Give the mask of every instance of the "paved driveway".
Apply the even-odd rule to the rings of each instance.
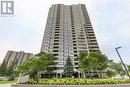
[[[0,87],[11,87],[11,84],[0,84]]]

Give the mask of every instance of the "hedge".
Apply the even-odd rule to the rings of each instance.
[[[37,82],[38,81],[30,80],[25,83],[28,84],[40,84],[49,85],[47,84],[54,85],[88,85],[103,84],[119,84],[130,83],[130,79],[123,79],[119,80],[115,79],[73,79],[70,78],[66,79],[42,79]]]

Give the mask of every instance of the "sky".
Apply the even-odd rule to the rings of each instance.
[[[117,62],[119,61],[119,58],[115,50],[116,47],[120,46],[123,47],[119,49],[119,52],[121,56],[125,63],[130,64],[130,13],[130,0],[14,0],[14,16],[11,17],[7,16],[6,17],[0,16],[0,63],[2,63],[7,51],[10,50],[19,51],[23,51],[31,53],[38,53],[40,50],[42,40],[46,23],[49,7],[53,4],[77,4],[81,3],[82,4],[86,4],[87,9],[96,35],[99,45],[100,48],[103,54],[107,54],[105,55],[109,57],[108,58],[113,60]]]

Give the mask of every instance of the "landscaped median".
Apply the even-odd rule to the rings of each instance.
[[[39,82],[32,80],[30,80],[25,83],[28,84],[41,84],[48,85],[46,84],[53,85],[88,85],[103,84],[121,84],[130,83],[130,80],[128,79],[116,80],[118,79],[43,79],[41,80],[37,81]]]
[[[37,81],[39,82],[32,80],[30,80],[25,83],[27,84],[14,84],[10,87],[67,87],[65,86],[70,87],[130,87],[130,80],[128,79],[116,80],[118,79],[43,79],[41,80]]]
[[[38,84],[40,85],[36,84],[38,85],[26,84],[14,84],[10,87],[130,87],[130,84],[112,84],[98,85],[42,85]]]
[[[15,83],[17,82],[13,80],[13,81],[4,80],[0,80],[0,84],[6,84],[11,83]]]

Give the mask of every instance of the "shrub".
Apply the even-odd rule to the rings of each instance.
[[[33,80],[30,80],[25,83],[27,84],[37,84],[37,82]]]
[[[90,79],[74,79],[68,78],[70,79],[42,79],[38,81],[40,82],[37,83],[36,81],[32,80],[27,81],[26,83],[28,84],[43,84],[48,85],[46,84],[59,85],[88,85],[103,84],[119,84],[130,83],[130,80],[128,79],[119,80],[113,79],[92,79],[94,80]]]

